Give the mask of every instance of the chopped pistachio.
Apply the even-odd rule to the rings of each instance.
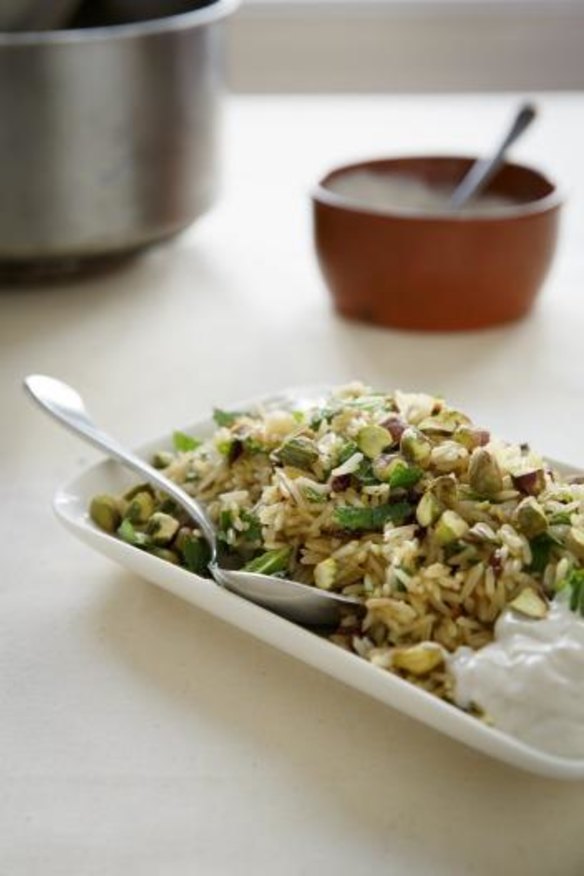
[[[502,475],[497,462],[490,452],[483,448],[477,448],[473,452],[470,458],[469,467],[469,480],[471,488],[480,496],[490,496],[499,492],[503,489],[503,482]]]
[[[395,453],[382,453],[375,458],[372,463],[372,471],[377,480],[383,482],[389,482],[392,473],[396,464],[400,459],[399,455]],[[402,465],[406,465],[402,459],[401,461]]]
[[[405,458],[416,465],[425,466],[429,461],[432,449],[432,445],[423,432],[414,427],[410,426],[402,434],[400,445],[400,449]]]
[[[439,472],[458,472],[462,471],[466,468],[468,459],[468,450],[462,445],[452,440],[444,440],[432,449],[430,460],[430,464],[433,469]]]
[[[439,416],[432,416],[423,419],[418,425],[418,428],[423,431],[431,434],[444,435],[448,435],[453,433],[456,427],[455,423]]]
[[[91,501],[89,512],[91,518],[96,525],[103,530],[112,534],[117,529],[121,521],[121,516],[118,509],[117,501],[114,497],[104,494],[94,497]]]
[[[440,503],[447,507],[454,506],[458,499],[458,491],[456,478],[451,474],[437,477],[430,485],[430,490]]]
[[[172,516],[163,512],[155,512],[150,517],[147,524],[147,531],[155,545],[165,545],[171,542],[175,536],[179,528],[179,522]]]
[[[468,450],[472,450],[477,447],[483,446],[489,443],[490,437],[490,433],[486,430],[468,425],[464,424],[457,427],[452,436],[453,440],[458,442]]]
[[[311,470],[313,466],[319,459],[319,454],[314,442],[307,438],[303,437],[297,437],[288,440],[279,448],[274,453],[274,459],[284,465],[290,465],[305,470]]]
[[[399,444],[402,435],[408,426],[407,422],[403,418],[396,414],[393,414],[382,421],[380,425],[390,433],[393,444]]]
[[[584,530],[574,527],[572,527],[569,532],[567,538],[567,546],[577,558],[584,561]]]
[[[416,509],[416,519],[421,526],[426,528],[436,522],[440,517],[444,509],[442,504],[438,500],[434,494],[430,492],[426,492],[420,500]]]
[[[123,494],[123,499],[129,502],[137,495],[144,492],[150,493],[154,497],[154,488],[148,483],[140,483],[135,485]]]
[[[174,551],[167,548],[158,546],[154,546],[149,552],[151,554],[155,556],[160,559],[173,564],[174,565],[178,565],[180,561],[178,554]]]
[[[478,543],[496,544],[500,544],[500,539],[490,525],[483,522],[476,522],[469,530],[465,537],[465,540]]]
[[[394,649],[392,653],[392,666],[418,676],[426,675],[444,663],[444,656],[440,647],[430,643],[421,643],[410,647],[400,648]]]
[[[524,615],[531,618],[538,619],[544,618],[548,612],[548,605],[540,595],[532,587],[526,587],[509,603],[510,607]]]
[[[400,488],[407,489],[417,483],[423,475],[422,469],[407,463],[397,454],[382,454],[373,460],[372,467],[373,474],[378,480],[385,483],[389,483],[392,488]]]
[[[528,495],[537,496],[545,488],[546,484],[545,473],[543,469],[535,469],[512,476],[512,481],[517,490]]]
[[[379,425],[369,425],[362,428],[359,432],[357,438],[357,444],[359,448],[369,459],[373,459],[383,452],[383,450],[392,444],[392,436],[388,430]]]
[[[135,494],[131,500],[127,508],[124,516],[134,524],[145,524],[154,512],[155,504],[155,500],[151,492],[143,491]]]
[[[173,454],[169,452],[165,451],[158,451],[153,454],[151,462],[154,468],[159,469],[165,469],[173,462],[174,458]]]
[[[547,531],[548,523],[546,516],[543,509],[534,497],[528,497],[520,502],[515,511],[514,520],[517,529],[528,538],[533,538]]]
[[[314,571],[314,578],[316,586],[321,589],[330,590],[334,583],[337,572],[337,565],[335,559],[331,557],[329,557],[316,565]]]
[[[463,537],[469,531],[469,526],[463,518],[453,510],[445,510],[439,519],[434,530],[437,541],[442,545],[446,545],[455,541]]]

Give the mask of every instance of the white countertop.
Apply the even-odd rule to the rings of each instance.
[[[239,633],[96,556],[62,530],[50,512],[51,495],[58,484],[98,456],[31,408],[19,389],[22,375],[34,371],[57,375],[80,388],[98,419],[131,445],[187,422],[216,405],[293,384],[360,378],[380,386],[440,391],[499,433],[524,440],[560,459],[584,463],[582,347],[584,323],[584,95],[542,97],[542,118],[513,154],[544,167],[568,188],[569,198],[556,264],[533,316],[517,325],[475,334],[430,336],[391,332],[342,321],[334,315],[315,265],[311,244],[307,191],[316,177],[337,161],[400,151],[477,151],[492,143],[514,107],[513,97],[369,98],[246,98],[232,101],[227,118],[224,197],[213,212],[182,237],[107,275],[57,286],[0,290],[0,461],[2,556],[0,592],[0,871],[11,876],[111,874],[352,874],[571,876],[584,872],[582,821],[584,786],[536,778],[481,756]]]

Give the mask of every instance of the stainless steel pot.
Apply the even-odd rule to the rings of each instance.
[[[211,206],[217,189],[218,115],[222,82],[219,22],[236,8],[239,0],[217,0],[209,5],[180,15],[125,25],[30,34],[0,34],[0,264],[91,258],[134,250],[178,232]]]

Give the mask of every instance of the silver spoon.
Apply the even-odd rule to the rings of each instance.
[[[465,205],[485,188],[496,173],[504,161],[506,153],[509,148],[529,126],[536,117],[537,113],[536,107],[530,103],[526,103],[519,108],[509,128],[496,151],[491,157],[475,161],[463,178],[457,185],[449,200],[449,208],[456,211]]]
[[[218,566],[217,539],[215,528],[201,505],[176,484],[97,427],[88,414],[81,396],[71,387],[57,379],[42,375],[30,375],[24,379],[24,386],[32,398],[49,414],[90,443],[137,473],[148,482],[169,496],[181,506],[199,526],[210,546],[211,554],[209,569],[217,583],[245,598],[289,619],[308,625],[334,625],[339,619],[341,606],[360,607],[360,603],[350,598],[297,582],[252,572],[227,570]]]

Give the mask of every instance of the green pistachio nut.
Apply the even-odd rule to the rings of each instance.
[[[104,494],[95,497],[91,500],[89,512],[92,520],[99,528],[109,533],[114,533],[117,529],[121,521],[121,516],[119,512],[117,500],[114,497]]]
[[[155,546],[148,552],[151,554],[159,558],[160,559],[173,564],[173,565],[177,565],[181,562],[178,554],[174,551],[163,547]]]
[[[488,443],[490,439],[490,434],[486,430],[465,424],[457,427],[452,435],[452,439],[463,446],[469,451]]]
[[[548,523],[546,516],[541,506],[534,497],[529,497],[520,502],[515,511],[514,518],[514,523],[517,529],[529,539],[533,538],[547,531]]]
[[[314,578],[316,586],[321,589],[327,590],[331,589],[335,581],[337,573],[337,564],[334,558],[329,557],[316,565],[314,571]]]
[[[135,494],[129,503],[124,516],[134,524],[145,524],[153,514],[155,509],[155,500],[151,492],[143,491]]]
[[[155,512],[150,517],[147,524],[147,533],[151,536],[152,542],[156,545],[163,546],[168,544],[173,540],[179,529],[179,522],[172,516],[163,512]]]
[[[491,496],[499,492],[503,489],[503,480],[501,472],[497,462],[490,452],[482,448],[477,448],[472,453],[469,464],[469,483],[474,492],[481,496]]]
[[[313,465],[319,460],[319,454],[314,442],[307,438],[303,437],[296,437],[287,441],[279,448],[274,453],[274,459],[281,464],[294,467],[303,470],[311,470]]]
[[[432,449],[432,445],[423,432],[415,427],[411,426],[402,433],[400,444],[400,450],[404,457],[409,461],[417,465],[424,467],[429,462]]]
[[[575,527],[572,527],[569,532],[566,541],[567,546],[572,553],[580,560],[584,560],[584,530]]]
[[[454,506],[458,500],[458,491],[456,477],[451,474],[440,476],[433,480],[430,487],[432,493],[441,504],[448,508]]]
[[[154,488],[148,483],[139,483],[134,486],[124,493],[123,498],[125,501],[129,502],[137,495],[143,492],[149,493],[154,497]]]
[[[444,507],[432,492],[426,492],[420,500],[416,509],[416,518],[420,526],[427,528],[435,523],[440,517],[444,510]]]
[[[375,459],[383,450],[391,445],[393,440],[389,431],[380,425],[369,425],[362,428],[359,432],[357,438],[357,444],[362,453],[370,459]]]
[[[165,451],[158,451],[153,454],[151,462],[154,468],[159,469],[164,469],[168,467],[173,462],[174,458],[173,454],[169,452]]]
[[[458,540],[464,536],[469,530],[469,526],[461,516],[452,510],[445,510],[437,523],[434,531],[437,541],[442,545],[449,544]]]

